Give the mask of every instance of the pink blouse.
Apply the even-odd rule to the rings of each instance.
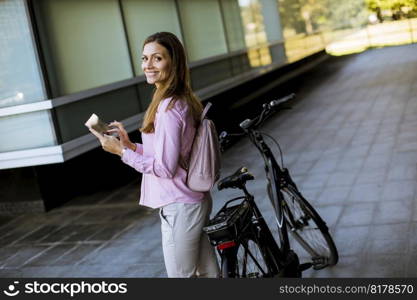
[[[195,132],[194,122],[187,103],[181,100],[177,100],[175,104],[170,110],[166,111],[166,108],[170,102],[171,98],[168,98],[161,101],[158,107],[155,119],[155,132],[150,134],[142,133],[142,145],[138,144],[135,152],[127,148],[122,157],[122,161],[143,174],[141,186],[140,205],[156,208],[175,202],[192,203],[196,203],[202,201],[204,197],[204,193],[192,191],[186,186],[186,171],[179,164],[180,157],[184,158],[188,158]]]

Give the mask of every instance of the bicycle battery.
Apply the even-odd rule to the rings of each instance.
[[[249,205],[245,200],[243,202],[237,205],[232,206],[228,207],[224,207],[215,215],[203,229],[207,234],[212,245],[215,246],[219,243],[227,241],[235,240],[238,236],[241,231],[251,222],[251,210]]]

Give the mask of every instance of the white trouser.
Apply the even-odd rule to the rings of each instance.
[[[162,243],[165,263],[167,271],[168,277],[184,278],[193,277],[219,277],[219,269],[215,253],[213,248],[210,244],[207,235],[201,230],[208,222],[212,206],[212,200],[208,193],[206,199],[199,203],[173,203],[160,208],[159,212],[161,220]]]

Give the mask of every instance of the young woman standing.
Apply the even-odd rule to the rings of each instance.
[[[190,190],[186,184],[186,170],[182,167],[189,156],[193,139],[203,108],[201,103],[196,97],[191,89],[185,51],[182,44],[174,34],[167,32],[158,32],[148,37],[144,42],[142,58],[142,68],[148,83],[156,86],[152,101],[147,109],[141,129],[142,135],[142,144],[131,142],[122,124],[116,121],[110,124],[113,129],[108,132],[118,132],[119,139],[108,135],[103,136],[92,129],[89,130],[99,138],[104,150],[121,156],[122,161],[143,174],[141,186],[140,204],[153,208],[159,208],[161,222],[162,242],[165,264],[167,271],[168,277],[218,277],[219,269],[214,251],[202,229],[208,221],[212,207],[212,200],[209,192],[203,193]]]

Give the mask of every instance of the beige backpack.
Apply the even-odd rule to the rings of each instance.
[[[187,173],[187,185],[192,191],[203,192],[210,191],[220,176],[221,160],[220,162],[221,155],[218,137],[214,123],[205,117],[212,104],[209,101],[202,112],[201,120],[199,126],[196,130],[191,149]]]

